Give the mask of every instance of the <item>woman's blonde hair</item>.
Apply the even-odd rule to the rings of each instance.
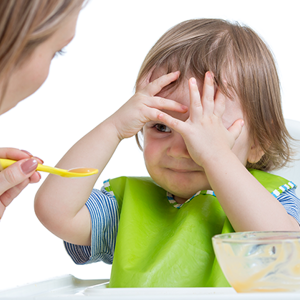
[[[241,102],[242,109],[250,128],[250,134],[259,145],[265,153],[257,163],[248,163],[246,167],[264,170],[270,170],[282,167],[290,161],[292,152],[290,145],[291,137],[286,129],[281,106],[281,97],[279,80],[273,56],[267,46],[255,32],[248,27],[218,19],[196,19],[182,22],[169,30],[161,37],[148,53],[142,65],[136,81],[137,86],[151,72],[156,68],[163,67],[169,72],[179,70],[181,75],[177,81],[170,85],[167,89],[174,89],[180,85],[184,79],[191,75],[203,81],[206,72],[210,71],[214,74],[215,82],[220,90],[227,96],[237,95]]]
[[[0,100],[3,96],[10,76],[14,69],[31,55],[34,49],[40,44],[49,38],[60,26],[69,14],[82,5],[83,0],[0,0],[0,80],[3,84],[3,90]]]

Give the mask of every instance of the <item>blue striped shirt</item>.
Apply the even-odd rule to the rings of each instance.
[[[119,221],[119,213],[117,200],[102,187],[101,191],[94,188],[86,204],[91,216],[92,228],[91,246],[84,246],[71,244],[67,242],[64,242],[66,250],[72,259],[76,264],[87,264],[102,261],[108,264],[112,264],[114,253],[117,234]],[[277,199],[284,207],[289,215],[293,216],[300,225],[300,200],[296,195],[294,187],[281,193],[277,198]]]

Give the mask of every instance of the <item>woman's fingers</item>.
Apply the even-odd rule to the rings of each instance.
[[[145,93],[150,96],[154,96],[160,92],[163,88],[171,83],[176,80],[177,80],[181,72],[177,71],[162,76],[151,82],[143,89],[144,93]]]
[[[6,191],[15,186],[19,184],[28,178],[32,176],[35,171],[37,167],[38,163],[36,159],[26,159],[28,160],[24,160],[18,161],[0,172],[0,195],[1,195]]]
[[[0,197],[0,219],[1,219],[4,213],[6,207],[15,199],[30,182],[30,180],[29,179],[25,179],[24,181],[17,185],[4,192]]]
[[[16,160],[20,160],[24,159],[29,158],[32,156],[29,152],[25,150],[21,150],[14,148],[0,148],[0,158],[3,158]]]
[[[38,163],[43,163],[43,160],[32,156],[32,154],[25,150],[21,150],[14,148],[0,148],[0,158],[4,158],[16,160],[16,162],[10,166],[3,170],[0,169],[0,220],[6,208],[10,203],[13,199],[17,197],[26,186],[30,183],[37,183],[41,179],[41,175],[35,171],[37,167]]]
[[[0,148],[0,158],[3,158],[10,159],[18,161],[23,159],[34,158],[39,162],[37,163],[43,164],[44,162],[43,160],[35,156],[34,156],[29,152],[25,150],[21,150],[14,148]]]
[[[39,182],[41,178],[41,174],[40,173],[36,171],[37,172],[35,172],[29,177],[30,183],[35,183]]]
[[[6,207],[10,204],[13,199],[18,196],[21,191],[31,182],[29,181],[36,182],[40,180],[37,177],[41,176],[38,174],[34,175],[38,162],[34,159],[29,159],[27,160],[22,160],[15,163],[4,170],[0,172],[0,219],[1,219]],[[31,175],[33,178],[31,179]]]
[[[40,176],[35,170],[37,167],[38,163],[36,159],[27,159],[18,161],[0,172],[0,220],[5,209],[11,202],[30,182],[34,183],[40,181]]]

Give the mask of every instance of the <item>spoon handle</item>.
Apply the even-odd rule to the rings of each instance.
[[[46,172],[57,175],[61,175],[67,173],[68,171],[66,170],[52,167],[43,165],[42,164],[38,164],[37,171],[41,171]],[[13,160],[0,158],[0,163],[3,169],[4,169],[8,167],[17,161]]]
[[[4,169],[13,164],[14,163],[16,162],[14,160],[6,159],[0,159],[0,164],[2,168],[3,169]]]
[[[55,175],[59,175],[62,176],[67,173],[70,173],[67,170],[56,168],[40,164],[38,164],[38,166],[36,170],[39,171],[50,173]]]
[[[42,164],[38,164],[36,170],[39,171],[50,173],[55,175],[59,175],[59,176],[72,178],[75,177],[84,177],[93,175],[98,173],[98,169],[88,169],[84,168],[74,169],[74,171],[70,170],[61,169],[48,166]],[[15,160],[0,158],[0,172],[1,170],[1,166],[3,170],[4,169],[16,162]]]

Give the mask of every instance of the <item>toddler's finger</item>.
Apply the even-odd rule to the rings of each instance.
[[[214,115],[215,115],[220,118],[222,117],[225,111],[225,102],[226,98],[224,94],[223,93],[219,91],[219,88],[216,93],[215,101],[214,106]]]
[[[177,71],[162,76],[158,78],[150,83],[143,89],[148,95],[153,96],[154,96],[160,92],[164,87],[168,85],[174,81],[178,79],[180,73],[181,72]]]
[[[176,101],[160,97],[154,97],[152,98],[151,99],[151,107],[153,107],[157,108],[161,110],[167,110],[181,112],[183,113],[188,111],[188,107]],[[153,99],[155,100],[153,104]]]
[[[203,113],[207,115],[212,115],[214,111],[214,83],[212,73],[208,71],[207,73],[206,71],[203,87],[202,103],[203,107]]]
[[[186,123],[178,119],[174,118],[167,114],[162,112],[158,111],[157,120],[163,123],[167,126],[171,128],[181,134],[186,131],[185,130]]]
[[[189,84],[190,104],[190,118],[193,122],[194,119],[198,119],[201,115],[203,110],[202,109],[201,99],[199,91],[197,84],[196,79],[192,77],[192,78],[189,79]]]
[[[242,129],[242,128],[244,125],[244,121],[241,119],[239,119],[235,121],[232,126],[228,128],[228,130],[233,136],[235,140],[238,138],[241,133]]]
[[[145,88],[150,82],[151,77],[155,68],[157,67],[153,66],[148,73],[148,74],[141,79],[137,84],[136,88],[136,92],[137,92]]]

